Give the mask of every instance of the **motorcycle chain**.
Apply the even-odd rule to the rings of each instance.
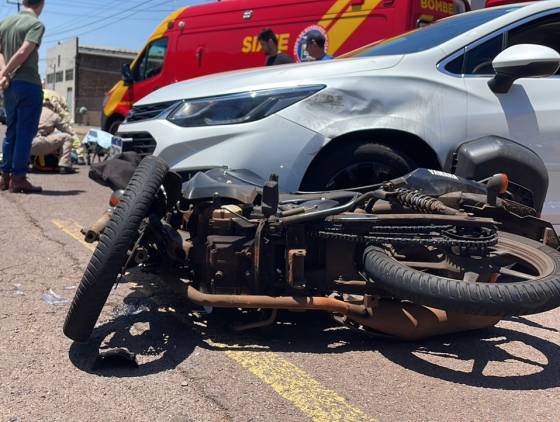
[[[491,231],[491,234],[478,239],[464,239],[447,237],[445,232],[454,226],[379,226],[374,228],[377,233],[381,231],[386,235],[353,234],[343,233],[326,230],[319,230],[312,233],[312,236],[324,239],[337,240],[358,243],[383,244],[389,244],[401,246],[430,246],[448,248],[458,248],[461,252],[467,252],[472,253],[476,251],[484,252],[489,248],[496,245],[498,241],[498,237],[496,231]],[[427,237],[401,237],[388,235],[394,233],[402,234],[404,232],[416,235],[422,235]]]

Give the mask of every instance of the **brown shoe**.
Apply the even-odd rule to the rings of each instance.
[[[9,173],[2,172],[0,176],[0,191],[5,191],[9,189],[9,187],[11,176]]]
[[[13,175],[11,179],[9,187],[9,191],[13,193],[38,193],[42,192],[42,187],[32,185],[26,176],[17,176]]]

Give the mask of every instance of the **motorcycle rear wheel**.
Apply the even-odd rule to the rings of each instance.
[[[432,270],[442,263],[425,263],[424,269],[421,262],[398,262],[387,249],[376,246],[368,246],[364,253],[364,269],[371,280],[398,298],[441,309],[475,315],[500,316],[524,315],[544,312],[560,306],[560,252],[538,242],[505,232],[499,232],[499,240],[493,251],[499,264],[493,264],[486,268],[478,268],[479,273],[492,273],[496,280],[480,280],[456,279],[439,275],[437,270]],[[479,265],[483,265],[486,261],[479,260]]]
[[[112,288],[126,261],[128,251],[139,236],[139,228],[144,218],[148,216],[168,170],[167,164],[157,157],[149,156],[141,162],[131,179],[122,197],[101,237],[79,285],[65,321],[63,330],[65,335],[76,342],[86,342],[91,334]]]

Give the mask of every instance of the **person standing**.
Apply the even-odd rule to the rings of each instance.
[[[32,142],[37,132],[42,108],[43,96],[42,88],[38,65],[38,50],[46,27],[38,19],[44,7],[44,0],[23,0],[23,7],[21,12],[4,20],[0,24],[0,86],[4,91],[7,125],[6,135],[3,146],[3,158],[2,173],[0,177],[0,190],[8,190],[12,192],[31,193],[37,193],[42,191],[41,187],[32,185],[27,178],[28,164]]]
[[[326,40],[324,36],[320,31],[316,30],[311,30],[306,36],[306,47],[307,51],[311,57],[313,57],[315,61],[321,61],[332,60],[333,57],[325,53],[325,46]]]
[[[278,39],[275,33],[270,29],[265,29],[260,32],[258,39],[263,52],[267,58],[265,64],[267,66],[277,65],[282,64],[287,64],[294,63],[293,58],[286,54],[278,51]]]

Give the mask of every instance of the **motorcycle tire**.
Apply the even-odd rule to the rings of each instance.
[[[508,252],[517,259],[524,259],[526,263],[536,269],[537,273],[531,281],[527,279],[511,282],[500,282],[499,277],[496,283],[466,281],[438,276],[409,267],[389,256],[386,250],[377,246],[368,246],[364,252],[364,270],[372,281],[398,298],[419,304],[466,314],[492,316],[510,316],[534,314],[544,312],[560,306],[560,252],[552,248],[535,241],[505,232],[499,232],[498,243],[496,247]]]
[[[65,335],[76,342],[86,342],[91,334],[113,286],[126,260],[128,251],[138,237],[138,230],[144,218],[148,216],[160,188],[168,171],[168,167],[164,160],[152,156],[148,156],[142,160],[132,177],[122,197],[101,237],[79,285],[65,321],[63,330]]]

